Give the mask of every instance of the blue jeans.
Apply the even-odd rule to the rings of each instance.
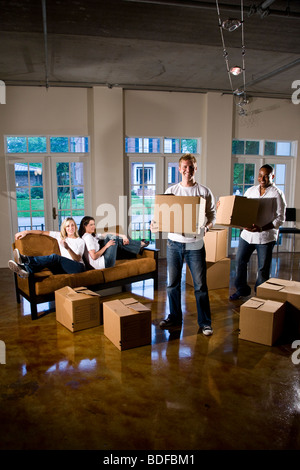
[[[247,282],[247,269],[248,263],[252,254],[255,250],[257,251],[258,267],[258,271],[255,286],[255,292],[257,287],[269,279],[271,266],[273,249],[276,242],[274,241],[264,244],[250,244],[240,237],[236,258],[236,273],[235,286],[238,294],[244,296],[251,294],[251,288]]]
[[[53,274],[70,274],[83,272],[85,269],[84,264],[61,256],[57,254],[52,254],[47,256],[35,256],[37,257],[28,256],[24,264],[26,269],[29,273],[33,273],[38,272],[47,267]]]
[[[106,244],[111,239],[115,240],[115,245],[110,246],[103,254],[105,261],[105,268],[112,267],[115,265],[116,259],[128,258],[132,255],[136,256],[140,252],[141,246],[141,242],[136,240],[129,239],[129,244],[124,245],[121,237],[116,236],[108,234],[105,238],[102,246]]]
[[[205,248],[202,244],[202,241],[189,244],[179,243],[168,239],[167,244],[168,285],[167,286],[167,291],[169,303],[170,315],[170,319],[176,322],[182,322],[181,293],[181,281],[183,264],[185,260],[190,270],[193,279],[197,310],[198,320],[199,327],[211,326],[211,315],[206,276],[206,257]]]

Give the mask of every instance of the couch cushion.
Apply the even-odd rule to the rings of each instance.
[[[105,282],[111,282],[117,280],[150,272],[155,271],[156,267],[156,261],[152,258],[144,258],[140,257],[142,258],[131,260],[117,260],[115,267],[107,268],[103,270]]]

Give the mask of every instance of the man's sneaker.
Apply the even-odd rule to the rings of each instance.
[[[182,323],[181,321],[175,321],[170,318],[170,314],[168,317],[160,322],[159,325],[162,329],[166,329],[174,327],[181,327]]]
[[[241,299],[242,296],[236,292],[230,296],[229,299],[229,300],[234,301]]]
[[[14,249],[13,254],[15,263],[19,264],[17,265],[22,265],[23,263],[21,256],[21,255],[18,249],[16,249],[18,248]]]
[[[29,272],[28,272],[24,269],[23,269],[22,265],[19,265],[19,264],[12,260],[11,259],[8,263],[8,267],[14,272],[18,274],[19,277],[24,278],[28,278],[29,276]]]
[[[244,297],[249,297],[247,296],[251,295],[251,289],[249,286],[249,291],[247,293],[241,294],[237,292],[239,291],[237,291],[229,297],[229,300],[234,301],[238,300]]]
[[[209,336],[213,334],[213,329],[209,326],[206,326],[202,327],[202,332],[205,336]]]
[[[18,249],[17,248],[13,250],[14,260],[17,264],[21,265],[25,265],[24,264],[27,260],[27,256],[21,255]]]

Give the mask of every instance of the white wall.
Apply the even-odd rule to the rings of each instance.
[[[11,252],[12,236],[10,229],[9,201],[7,191],[4,149],[4,135],[17,134],[24,135],[57,134],[67,135],[71,134],[80,135],[88,135],[87,116],[87,90],[82,88],[78,89],[72,88],[50,88],[47,90],[42,87],[6,87],[6,105],[0,105],[0,181],[1,185],[0,200],[0,212],[1,216],[0,233],[1,242],[0,261],[0,267],[7,267],[8,256]]]
[[[118,88],[97,87],[92,89],[74,88],[14,87],[7,87],[6,104],[0,106],[0,209],[1,217],[0,234],[1,240],[0,267],[7,267],[8,254],[11,250],[12,236],[10,229],[9,201],[6,184],[4,146],[3,136],[10,134],[34,134],[91,135],[91,164],[92,212],[95,217],[99,204],[110,203],[118,209],[119,196],[124,194],[124,135],[182,136],[202,137],[202,162],[200,170],[200,181],[210,187],[216,197],[230,192],[231,164],[231,138],[300,140],[300,107],[283,100],[255,99],[251,105],[253,113],[251,119],[239,118],[234,110],[231,96],[214,93],[203,94],[145,91],[124,91]],[[296,187],[295,206],[300,209],[300,188]],[[297,164],[297,180],[300,176],[300,168]]]
[[[92,191],[92,216],[96,218],[96,224],[99,224],[99,218],[106,221],[110,219],[109,227],[117,224],[119,219],[119,196],[124,195],[124,142],[123,119],[123,91],[119,88],[115,88],[111,89],[102,87],[97,87],[89,91],[89,98],[90,102],[89,111],[89,133],[92,138],[92,182],[91,180]],[[104,205],[109,203],[111,207],[107,218]],[[111,221],[111,215],[115,209],[115,215]]]

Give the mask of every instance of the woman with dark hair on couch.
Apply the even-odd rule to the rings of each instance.
[[[34,234],[47,235],[57,239],[61,255],[53,254],[46,256],[27,256],[20,254],[18,249],[14,249],[14,260],[8,261],[8,267],[15,272],[21,277],[26,278],[32,273],[38,272],[47,267],[53,274],[71,274],[83,272],[85,269],[83,258],[85,247],[84,241],[79,237],[77,225],[73,218],[67,217],[62,223],[60,232],[36,230],[27,230],[19,232],[14,236],[16,240],[20,239],[29,234]]]
[[[144,240],[138,241],[133,240],[122,234],[109,232],[99,236],[96,232],[95,218],[86,215],[81,221],[79,229],[79,235],[85,242],[87,252],[86,256],[91,267],[95,269],[101,269],[115,266],[116,259],[135,256],[141,252],[149,243]]]

